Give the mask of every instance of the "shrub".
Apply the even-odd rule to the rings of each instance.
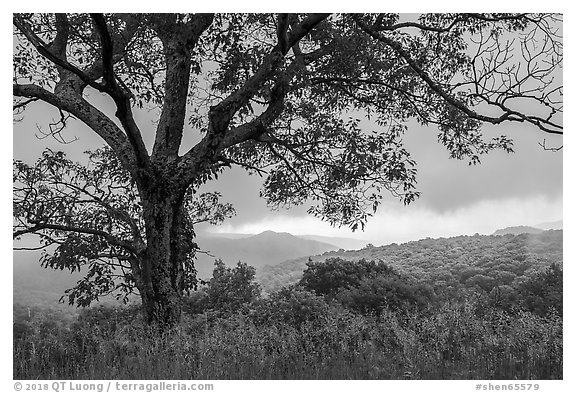
[[[335,298],[346,307],[364,313],[379,313],[388,308],[399,311],[411,309],[415,307],[423,307],[428,304],[433,298],[433,290],[429,287],[395,275],[380,275],[375,277],[370,277],[362,279],[355,287],[341,289],[336,295]]]
[[[397,275],[392,268],[382,262],[370,261],[363,259],[356,262],[337,258],[329,258],[322,262],[317,262],[309,261],[301,279],[299,283],[302,287],[319,295],[334,295],[343,288],[357,287],[364,278],[374,277],[380,275]]]
[[[255,269],[242,262],[238,262],[236,267],[232,268],[227,267],[221,260],[216,260],[213,272],[213,276],[208,283],[205,289],[207,296],[208,307],[213,309],[227,312],[244,309],[251,303],[260,297],[261,291],[260,287],[255,281]]]
[[[252,314],[256,322],[260,324],[268,324],[275,323],[279,321],[294,326],[298,326],[307,321],[322,320],[331,312],[332,307],[327,303],[323,297],[299,287],[295,286],[291,286],[274,293],[267,298],[262,300],[255,309]]]

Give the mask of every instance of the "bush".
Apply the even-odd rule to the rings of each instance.
[[[256,300],[260,297],[261,291],[260,287],[255,281],[255,269],[242,262],[238,262],[236,267],[232,268],[227,267],[221,260],[216,260],[213,275],[205,288],[205,292],[207,295],[208,308],[226,312],[241,310],[246,309],[248,305]]]
[[[252,314],[255,321],[260,324],[273,324],[279,321],[294,326],[299,326],[307,321],[322,320],[330,313],[332,308],[324,299],[324,298],[302,288],[291,286],[293,287],[284,288],[277,292],[272,294],[269,298],[262,300],[255,309]]]
[[[337,258],[329,258],[322,262],[317,262],[309,261],[301,279],[299,283],[302,287],[319,295],[325,295],[332,296],[342,289],[345,288],[357,287],[364,278],[375,277],[381,275],[398,275],[391,268],[382,262],[368,261],[363,259],[356,262]]]
[[[355,287],[341,289],[336,295],[335,298],[346,307],[364,313],[379,313],[387,309],[391,309],[397,311],[423,307],[430,303],[433,298],[433,292],[431,288],[394,275],[389,276],[383,275],[375,276],[362,279]]]
[[[432,302],[435,296],[433,290],[430,286],[419,283],[413,279],[401,275],[382,262],[368,261],[363,259],[357,262],[345,260],[338,258],[332,258],[323,263],[317,262],[309,262],[299,285],[308,290],[338,301],[347,308],[363,313],[378,313],[387,308],[398,310],[424,306]]]

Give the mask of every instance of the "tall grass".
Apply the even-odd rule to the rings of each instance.
[[[445,305],[439,309],[413,313],[397,313],[388,311],[376,316],[359,315],[343,309],[333,309],[319,316],[295,324],[276,319],[263,320],[251,314],[218,315],[207,313],[186,317],[181,326],[160,336],[143,324],[133,310],[107,308],[82,314],[76,323],[60,322],[40,313],[27,321],[14,341],[14,379],[562,379],[562,319],[554,314],[543,317],[520,311],[512,314],[492,309],[480,315],[476,309],[463,305]]]

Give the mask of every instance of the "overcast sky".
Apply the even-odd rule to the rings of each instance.
[[[518,225],[534,225],[544,222],[562,219],[562,152],[553,153],[544,150],[537,144],[546,138],[549,145],[553,139],[527,127],[515,127],[509,129],[507,133],[515,138],[516,153],[508,154],[498,151],[483,157],[481,165],[470,166],[464,161],[451,160],[443,146],[437,143],[435,130],[415,127],[406,134],[406,144],[418,164],[418,189],[423,195],[407,207],[389,195],[376,215],[370,219],[364,232],[353,233],[345,228],[337,230],[305,214],[305,209],[271,212],[257,195],[260,181],[257,177],[248,178],[235,171],[226,174],[216,186],[226,199],[236,205],[239,214],[217,230],[225,232],[256,233],[266,229],[302,234],[311,233],[355,237],[368,240],[376,244],[411,240],[429,236],[433,237],[480,233],[489,234],[502,227]]]
[[[501,151],[495,151],[483,157],[481,165],[469,166],[468,162],[449,159],[446,149],[436,141],[437,131],[433,128],[423,128],[417,125],[410,127],[404,138],[408,149],[417,163],[418,175],[418,189],[423,195],[407,207],[387,194],[378,213],[370,219],[365,230],[353,232],[346,228],[334,228],[316,218],[308,216],[304,207],[271,211],[258,195],[263,179],[257,176],[249,176],[241,169],[229,169],[215,181],[204,186],[205,191],[221,191],[224,201],[233,203],[238,214],[221,226],[198,228],[204,231],[258,233],[265,230],[284,231],[296,234],[312,234],[358,238],[377,244],[413,240],[425,237],[436,237],[478,233],[489,234],[502,227],[518,225],[530,225],[562,219],[562,164],[563,152],[544,151],[539,144],[545,139],[548,146],[562,145],[562,138],[544,134],[532,127],[520,124],[510,124],[500,127],[484,126],[486,136],[505,134],[514,139],[515,153],[507,154]],[[74,122],[62,135],[67,140],[79,139],[64,146],[51,138],[39,139],[38,125],[47,129],[47,123],[58,114],[46,105],[39,103],[31,106],[21,122],[15,123],[13,129],[13,158],[33,162],[46,147],[65,151],[73,159],[82,160],[84,150],[96,148],[102,144],[98,136],[78,122]],[[152,113],[140,113],[137,119],[150,146],[153,134]],[[198,138],[193,130],[186,130],[189,144]],[[373,124],[365,123],[365,128],[375,128]]]

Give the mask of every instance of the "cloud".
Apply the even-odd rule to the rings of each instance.
[[[427,237],[447,237],[473,233],[490,234],[500,228],[519,225],[535,225],[544,222],[562,219],[563,207],[562,197],[533,196],[526,198],[493,199],[481,201],[452,210],[439,212],[428,207],[415,205],[407,206],[391,203],[384,206],[368,223],[364,231],[351,232],[348,228],[334,228],[325,222],[310,216],[291,216],[279,212],[263,218],[235,225],[225,224],[213,230],[222,233],[259,233],[266,230],[281,232],[287,232],[298,235],[312,234],[327,236],[340,236],[360,239],[377,245],[421,239]]]

